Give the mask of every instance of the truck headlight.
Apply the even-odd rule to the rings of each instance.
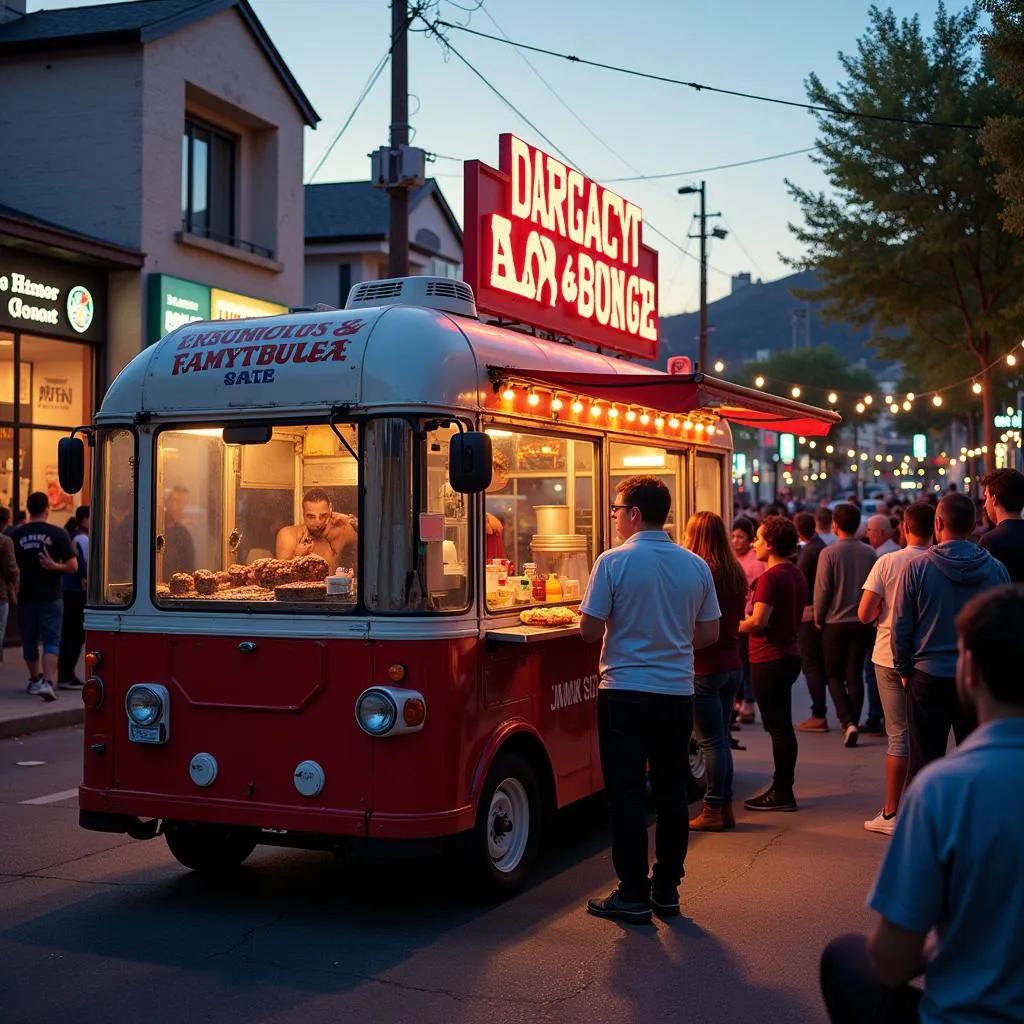
[[[373,686],[364,691],[357,700],[355,709],[357,722],[362,730],[372,736],[383,737],[420,731],[426,720],[426,701],[422,694],[414,690],[385,686]]]
[[[136,724],[143,726],[155,724],[162,715],[164,708],[162,697],[149,686],[137,685],[132,687],[126,698],[126,710],[131,720]]]
[[[376,688],[372,688],[365,691],[357,700],[356,715],[358,723],[363,730],[373,736],[386,735],[396,724],[398,712],[396,703],[386,691]]]
[[[125,699],[125,710],[128,718],[129,738],[135,742],[165,744],[169,737],[170,715],[170,699],[166,687],[155,683],[138,683],[129,687]]]

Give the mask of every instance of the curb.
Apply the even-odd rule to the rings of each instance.
[[[56,709],[0,720],[0,739],[4,739],[81,724],[84,719],[84,707],[77,707]]]

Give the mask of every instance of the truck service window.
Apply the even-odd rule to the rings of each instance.
[[[492,439],[494,463],[493,481],[485,497],[486,603],[492,612],[549,600],[534,589],[534,581],[556,580],[561,601],[579,600],[586,586],[595,554],[596,539],[594,511],[595,493],[595,443],[561,436],[512,431],[492,426],[487,431]]]
[[[610,493],[613,498],[617,486],[629,477],[637,475],[648,475],[653,476],[665,483],[671,494],[672,502],[669,517],[665,524],[664,530],[678,543],[685,525],[685,516],[682,511],[685,506],[685,456],[657,447],[618,443],[610,445]],[[614,545],[618,542],[613,530],[610,542]]]

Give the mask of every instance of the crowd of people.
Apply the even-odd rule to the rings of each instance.
[[[830,696],[844,747],[855,747],[862,730],[886,732],[886,789],[882,809],[864,827],[892,837],[868,903],[880,917],[872,937],[844,936],[828,945],[821,962],[821,989],[832,1022],[1024,1019],[1024,872],[1024,820],[1014,799],[1024,760],[1024,680],[1019,669],[1020,636],[1024,628],[1024,473],[1004,468],[985,476],[983,516],[970,498],[951,489],[941,500],[895,504],[864,522],[855,502],[839,502],[834,509],[769,508],[735,519],[730,539],[720,515],[699,511],[687,524],[683,547],[676,547],[664,531],[671,495],[654,477],[634,477],[619,484],[611,511],[620,545],[598,557],[580,608],[583,641],[602,644],[597,712],[600,756],[609,801],[616,889],[587,901],[588,913],[635,924],[679,914],[689,831],[721,832],[734,827],[732,731],[759,717],[771,740],[774,770],[769,786],[743,803],[749,812],[795,812],[799,732],[830,733],[827,702]],[[688,744],[692,728],[706,756],[708,785],[701,812],[687,824]],[[803,671],[811,703],[811,717],[794,725],[791,690]],[[656,813],[654,865],[649,866],[644,795],[648,781]],[[952,731],[958,752],[945,756]],[[922,974],[925,987],[908,984]]]
[[[9,510],[0,506],[0,638],[4,635],[10,610],[15,607],[23,652],[29,677],[26,693],[50,703],[57,699],[57,690],[82,690],[83,682],[77,675],[77,665],[84,643],[84,619],[89,543],[90,508],[82,504],[62,527],[49,522],[51,510],[46,492],[34,492],[27,497],[25,512],[18,513],[13,524]]]

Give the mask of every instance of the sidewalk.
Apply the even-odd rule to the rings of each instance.
[[[53,702],[44,702],[40,697],[27,695],[28,674],[19,647],[8,647],[3,650],[3,659],[0,663],[0,739],[78,724],[83,721],[83,709],[80,692],[74,691],[58,690],[58,699]],[[83,678],[83,667],[80,661],[78,675]]]

